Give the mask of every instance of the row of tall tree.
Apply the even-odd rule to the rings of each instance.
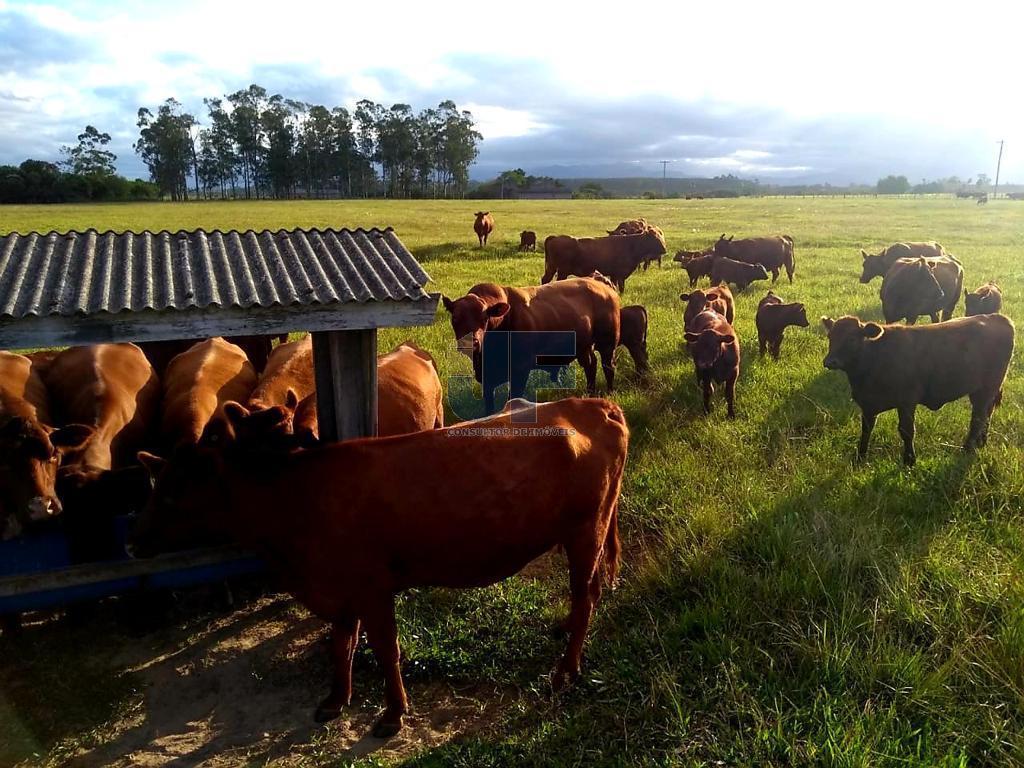
[[[285,198],[300,197],[456,197],[464,195],[482,136],[476,130],[472,115],[449,100],[417,113],[407,104],[395,104],[388,108],[369,100],[359,101],[354,110],[306,103],[268,92],[256,84],[221,98],[204,99],[206,114],[203,123],[170,98],[154,111],[144,107],[138,110],[139,138],[134,147],[163,193],[177,200],[199,197]]]

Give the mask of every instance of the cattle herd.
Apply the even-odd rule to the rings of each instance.
[[[569,563],[568,646],[551,679],[556,690],[578,677],[585,634],[604,585],[614,584],[620,558],[616,510],[630,434],[621,408],[596,393],[598,357],[608,392],[614,389],[616,347],[626,346],[641,376],[648,372],[646,308],[621,304],[627,278],[667,253],[663,231],[639,218],[591,239],[554,235],[543,241],[545,269],[538,286],[509,286],[480,282],[459,298],[443,297],[458,349],[470,357],[481,380],[486,336],[501,331],[572,332],[591,398],[570,398],[534,407],[516,398],[524,392],[530,364],[509,370],[510,400],[501,413],[444,427],[443,388],[431,355],[408,341],[378,359],[378,437],[326,445],[319,442],[311,339],[250,337],[91,346],[23,355],[0,351],[0,528],[5,539],[59,524],[81,561],[113,556],[91,533],[112,516],[137,513],[128,544],[134,556],[233,541],[259,549],[291,594],[330,624],[335,670],[330,692],[315,713],[320,721],[336,718],[352,698],[352,659],[363,630],[385,677],[385,710],[373,732],[379,737],[396,733],[407,710],[394,609],[395,593],[421,586],[472,587],[507,579],[545,551],[561,547]],[[845,372],[863,417],[858,455],[863,458],[878,413],[896,409],[906,464],[914,463],[914,411],[919,404],[934,409],[966,395],[973,408],[965,450],[983,446],[1012,354],[1015,327],[1002,315],[999,288],[990,282],[966,297],[967,317],[951,319],[965,284],[962,264],[937,243],[900,243],[863,258],[862,283],[880,276],[884,325],[852,317],[822,318],[829,344],[824,366]],[[724,235],[702,252],[677,252],[691,289],[683,293],[679,335],[691,355],[707,414],[716,382],[724,387],[728,416],[733,419],[741,350],[732,285],[743,292],[753,281],[795,276],[794,240],[787,235],[736,239]],[[809,326],[806,308],[768,291],[756,309],[759,352],[779,359],[785,328]],[[473,226],[482,248],[495,227],[490,212],[478,212]],[[536,249],[536,233],[521,232],[521,250]],[[531,407],[530,430],[508,428]],[[543,475],[563,478],[561,483],[531,483]],[[424,480],[409,494],[409,472]],[[922,314],[933,323],[914,325]]]

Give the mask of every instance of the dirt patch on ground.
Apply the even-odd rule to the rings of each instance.
[[[383,742],[368,735],[382,705],[382,685],[372,656],[366,649],[356,658],[354,704],[341,718],[325,726],[313,723],[313,711],[328,689],[330,668],[324,623],[310,616],[286,596],[259,597],[228,614],[163,628],[139,638],[107,633],[108,626],[95,626],[95,632],[75,632],[76,636],[95,636],[96,653],[81,647],[77,652],[98,659],[111,675],[128,676],[133,693],[114,719],[92,724],[93,737],[84,738],[71,727],[44,755],[38,753],[21,764],[59,764],[85,768],[96,766],[229,766],[270,762],[281,765],[317,763],[373,754],[387,758],[400,758],[490,726],[519,694],[513,689],[477,684],[468,687],[437,680],[410,683],[409,693],[413,710],[401,735]],[[31,634],[66,631],[61,619],[48,626],[27,627],[20,642],[31,642]],[[31,670],[10,670],[24,679]]]

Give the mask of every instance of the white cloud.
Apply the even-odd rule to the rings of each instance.
[[[485,105],[471,102],[460,106],[472,113],[477,125],[477,129],[485,139],[507,138],[525,136],[546,130],[550,127],[534,119],[528,111],[513,109],[492,105]]]

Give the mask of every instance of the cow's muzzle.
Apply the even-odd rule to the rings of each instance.
[[[57,498],[53,497],[49,497],[37,496],[28,502],[27,507],[30,519],[34,521],[40,521],[59,514],[62,510],[61,504]]]

